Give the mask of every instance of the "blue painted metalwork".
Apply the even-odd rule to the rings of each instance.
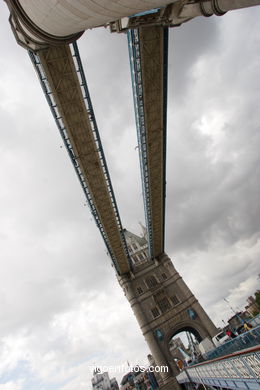
[[[135,115],[137,131],[137,135],[139,148],[139,157],[142,182],[142,188],[144,203],[146,224],[148,235],[148,244],[149,256],[153,259],[153,233],[152,226],[151,203],[149,184],[148,164],[147,147],[147,141],[145,125],[144,102],[142,82],[141,57],[140,47],[139,29],[132,29],[127,32],[129,52],[131,73],[133,91]]]
[[[139,151],[139,155],[142,183],[142,190],[143,194],[146,224],[148,235],[148,244],[149,254],[152,259],[154,257],[153,238],[152,215],[151,195],[150,192],[148,166],[148,151],[145,120],[144,101],[142,79],[142,71],[140,47],[140,43],[139,28],[128,30],[127,34],[128,38],[128,43],[130,63],[133,94],[135,114]],[[163,185],[163,243],[164,245],[165,225],[165,208],[166,186],[166,142],[167,112],[167,92],[168,58],[168,28],[164,28],[164,57],[163,80],[163,128],[164,144]]]
[[[240,353],[236,353],[219,359],[198,364],[191,367],[186,367],[176,378],[178,383],[182,384],[186,383],[191,385],[196,384],[201,384],[212,387],[241,390],[260,390],[260,347],[249,350],[241,351]]]
[[[52,92],[39,57],[37,54],[32,51],[28,51],[29,55],[38,75],[41,85],[55,121],[60,133],[79,180],[86,197],[91,213],[104,241],[108,252],[111,258],[117,273],[120,274],[119,268],[108,238],[101,221],[90,191],[89,190],[88,186],[76,157],[62,118],[60,114]],[[109,173],[107,166],[101,141],[90,96],[78,48],[76,42],[70,45],[82,92],[95,141],[101,164],[115,216],[118,228],[126,256],[129,262],[130,268],[132,267],[129,253],[125,238],[121,221],[115,198],[113,189]]]
[[[245,332],[233,339],[224,343],[224,344],[207,353],[203,355],[206,360],[214,359],[216,358],[242,350],[246,348],[252,347],[260,344],[260,325],[256,327],[247,332]]]
[[[130,16],[129,18],[142,16],[156,13],[162,8],[156,8],[154,9],[153,9],[141,12]],[[165,8],[164,6],[163,8]]]
[[[115,216],[119,232],[120,232],[121,239],[129,265],[130,269],[132,269],[132,264],[129,252],[124,233],[124,231],[116,201],[112,184],[107,165],[99,133],[91,100],[83,68],[77,44],[75,41],[71,46],[74,51],[73,58],[74,56],[76,60],[77,72],[80,77],[79,79],[83,95],[92,129],[95,138],[103,171],[111,201]]]
[[[260,325],[260,314],[257,315],[249,320],[247,320],[247,323],[249,323],[253,326],[257,326]]]

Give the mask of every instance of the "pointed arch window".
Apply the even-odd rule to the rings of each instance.
[[[160,313],[157,307],[155,307],[151,309],[151,312],[154,318],[158,317],[160,314]]]
[[[157,278],[156,280],[155,276],[152,275],[148,277],[147,276],[146,281],[147,287],[150,288],[156,287],[158,285]]]

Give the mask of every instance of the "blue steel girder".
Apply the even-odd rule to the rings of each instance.
[[[153,258],[164,252],[165,208],[166,184],[166,138],[167,116],[167,85],[168,63],[168,28],[164,28],[160,26],[155,26],[151,27],[144,27],[128,30],[128,41],[132,81],[139,153],[142,183],[146,224],[148,233],[148,244],[150,257]]]
[[[69,129],[68,119],[64,113],[64,106],[69,104],[73,106],[73,96],[79,93],[78,88],[67,92],[72,96],[72,100],[65,102],[63,96],[59,95],[58,85],[62,81],[59,81],[55,92],[53,90],[51,78],[48,74],[53,63],[50,61],[48,65],[42,63],[44,50],[37,53],[29,51],[29,55],[38,75],[41,85],[55,121],[78,177],[87,200],[88,205],[97,226],[101,234],[116,270],[119,275],[127,272],[131,269],[131,262],[115,197],[100,138],[93,108],[77,44],[73,43],[70,47],[66,46],[55,50],[64,50],[64,67],[65,71],[62,77],[69,79],[74,72],[78,75],[76,77],[80,92],[79,100],[83,99],[85,107],[85,112],[81,109],[80,116],[87,114],[88,124],[87,128],[82,130],[91,133],[90,140],[93,140],[93,145],[88,147],[88,152],[90,147],[93,154],[98,162],[98,166],[96,174],[100,176],[101,180],[101,184],[104,183],[103,190],[101,194],[110,209],[109,227],[104,224],[102,212],[97,206],[95,197],[96,195],[90,185],[88,176],[85,171],[83,159],[80,155],[75,145],[76,129]],[[109,228],[115,232],[111,235]],[[56,63],[61,60],[56,58]],[[78,113],[75,110],[75,118]]]

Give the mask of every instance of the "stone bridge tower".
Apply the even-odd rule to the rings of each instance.
[[[172,388],[176,371],[176,367],[169,349],[169,342],[174,335],[184,330],[191,331],[196,337],[200,341],[206,337],[212,338],[217,333],[217,329],[174,267],[170,258],[165,253],[152,262],[148,257],[146,236],[140,237],[125,230],[125,235],[132,259],[133,267],[133,271],[128,275],[119,276],[118,280],[132,308],[144,336],[157,365],[170,367],[168,373],[161,373],[163,387]],[[178,387],[177,381],[174,387]]]

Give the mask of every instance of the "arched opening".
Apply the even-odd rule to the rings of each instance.
[[[181,370],[183,366],[188,365],[192,363],[197,363],[200,359],[200,353],[198,345],[202,340],[201,336],[197,330],[191,327],[187,326],[188,327],[184,327],[173,333],[168,343],[168,348],[171,355],[178,369]]]

